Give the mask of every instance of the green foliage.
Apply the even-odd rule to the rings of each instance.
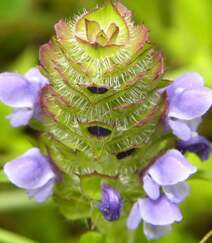
[[[94,232],[89,232],[85,233],[80,239],[80,242],[79,243],[104,243],[105,241],[104,242],[104,238],[100,233]]]
[[[1,229],[0,230],[0,242],[9,243],[36,243],[36,242],[21,236],[15,234],[11,232]]]

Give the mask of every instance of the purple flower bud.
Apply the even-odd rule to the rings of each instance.
[[[46,200],[51,195],[53,191],[53,187],[56,181],[57,177],[50,163],[49,159],[41,154],[39,149],[35,148],[32,148],[22,155],[14,160],[7,162],[4,166],[4,172],[8,177],[10,181],[18,187],[22,188],[27,190],[29,196],[34,197],[37,202],[42,202]]]
[[[118,219],[120,216],[122,206],[122,202],[120,194],[114,189],[109,186],[104,184],[102,187],[102,201],[97,206],[100,210],[106,220],[110,221],[114,221]]]
[[[172,84],[168,86],[166,90],[167,92],[169,105],[167,121],[168,125],[172,130],[175,135],[182,140],[186,141],[192,138],[192,132],[195,132],[201,120],[201,116],[205,114],[208,111],[212,104],[212,90],[208,88],[204,87],[204,82],[202,78],[199,74],[195,73],[188,73],[176,79]]]
[[[144,220],[144,232],[148,239],[156,239],[169,232],[171,228],[171,223],[178,222],[182,220],[182,215],[177,205],[168,200],[165,196],[162,196],[156,200],[152,200],[148,198],[139,199],[133,206],[127,220],[127,227],[132,230],[137,228],[142,219]]]
[[[208,140],[201,136],[193,136],[190,140],[186,141],[179,141],[177,144],[177,148],[183,153],[185,153],[187,151],[193,152],[197,154],[200,158],[200,159],[204,160],[208,160],[211,151],[211,147],[210,144]]]
[[[13,108],[13,112],[7,117],[13,127],[17,127],[28,124],[29,120],[33,117],[39,119],[41,112],[39,98],[40,92],[43,87],[48,84],[48,80],[42,76],[37,68],[34,68],[28,71],[24,77],[20,75],[15,73],[0,73],[0,99],[4,104],[9,106]]]

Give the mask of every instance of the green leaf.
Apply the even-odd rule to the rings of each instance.
[[[0,229],[0,242],[5,243],[36,243],[36,242],[19,235],[16,234],[3,229]]]
[[[94,210],[93,214],[92,215],[92,221],[97,228],[105,237],[105,243],[118,243],[133,242],[131,243],[138,242],[142,242],[141,240],[139,241],[135,241],[135,233],[139,233],[139,235],[143,235],[140,231],[136,230],[137,231],[132,231],[128,230],[126,224],[127,216],[125,211],[123,209],[123,213],[122,216],[118,220],[111,222],[106,221],[98,210]],[[139,227],[141,227],[141,223]],[[87,242],[91,243],[88,241],[87,241]]]
[[[208,180],[212,180],[212,171],[207,171],[209,170],[205,171],[207,170],[198,170],[197,173],[196,173],[190,178],[193,179]]]
[[[37,204],[34,200],[30,200],[27,195],[27,193],[23,190],[12,190],[10,191],[4,191],[0,192],[0,199],[1,197],[0,204],[0,212],[4,212],[13,210],[22,209],[26,210],[28,208],[32,208],[37,207],[42,205]],[[49,206],[51,204],[44,204]]]
[[[105,241],[103,235],[97,232],[88,232],[83,235],[82,236],[80,239],[80,243],[104,243]]]
[[[27,10],[29,10],[30,2],[31,1],[25,0],[9,0],[5,1],[3,0],[1,1],[0,2],[0,8],[1,24],[2,22],[5,23],[12,22],[23,17],[23,15],[27,13]]]
[[[0,183],[5,183],[9,182],[9,181],[3,170],[1,171],[0,172]]]
[[[101,183],[101,178],[96,176],[91,176],[93,177],[87,176],[82,176],[80,182],[81,180],[81,187],[84,194],[85,195],[93,199],[99,200],[101,196],[100,194],[101,190],[100,191]]]
[[[75,220],[80,219],[87,218],[91,216],[91,212],[92,210],[90,204],[84,199],[80,198],[80,196],[68,200],[68,199],[61,198],[57,196],[55,196],[55,199],[58,205],[61,212],[67,219],[71,220]]]
[[[79,186],[79,180],[78,176],[74,176],[74,174],[72,177],[66,176],[64,174],[63,180],[59,183],[56,185],[54,198],[59,207],[60,210],[63,215],[68,219],[72,220],[81,219],[85,218],[90,217],[92,209],[90,204],[86,198],[82,196]]]

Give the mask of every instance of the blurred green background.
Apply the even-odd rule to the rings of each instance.
[[[174,78],[184,72],[191,71],[198,71],[204,76],[207,86],[212,87],[212,0],[122,0],[133,12],[137,23],[143,21],[150,30],[152,41],[163,50],[166,60],[167,78]],[[67,18],[79,13],[85,8],[91,8],[104,1],[90,0],[0,0],[0,71],[16,71],[22,73],[38,63],[38,49],[41,44],[46,42],[54,32],[53,25],[61,18]],[[78,242],[79,236],[87,230],[86,222],[67,222],[59,213],[57,208],[51,201],[43,205],[38,205],[28,200],[24,192],[16,189],[11,185],[4,183],[4,179],[0,174],[0,228],[13,232],[41,243],[73,243]],[[173,232],[155,243],[194,243],[199,241],[212,227],[212,185],[210,181],[191,180],[192,193],[182,205],[184,220],[180,224],[173,227]],[[29,128],[16,129],[11,128],[5,117],[11,110],[0,103],[0,165],[30,148],[30,136],[37,136]],[[199,132],[212,141],[212,131],[211,127],[212,117],[212,111],[205,116]],[[18,238],[14,235],[8,236],[8,232],[0,230],[0,242],[21,243],[31,243],[23,238]],[[202,163],[193,155],[188,155],[190,161],[199,167],[212,171],[212,157],[207,163]],[[141,243],[147,242],[141,233]],[[8,237],[12,240],[7,241]]]

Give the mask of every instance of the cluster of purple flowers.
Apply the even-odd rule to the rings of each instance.
[[[144,223],[144,232],[148,239],[155,239],[169,232],[173,223],[181,220],[182,216],[178,205],[185,199],[189,192],[189,187],[186,181],[197,170],[184,157],[182,153],[189,151],[196,153],[203,160],[207,160],[210,152],[210,143],[203,137],[198,135],[197,128],[201,121],[201,117],[209,110],[212,104],[212,90],[205,87],[202,77],[196,73],[189,73],[177,79],[165,89],[161,92],[167,92],[168,103],[168,107],[166,119],[166,128],[171,129],[173,133],[179,140],[177,144],[177,149],[172,149],[168,151],[154,162],[145,173],[143,177],[143,187],[147,197],[138,199],[135,203],[132,208],[127,221],[127,225],[129,229],[135,229],[143,219]],[[16,127],[28,124],[32,118],[40,119],[41,115],[40,100],[41,89],[48,84],[48,80],[42,76],[38,69],[33,68],[24,76],[13,73],[4,73],[0,74],[0,101],[14,109],[8,118],[12,126]],[[36,201],[43,202],[52,194],[54,185],[58,178],[58,176],[53,167],[50,158],[41,154],[40,150],[36,148],[32,148],[26,153],[12,161],[5,164],[4,171],[12,183],[21,188],[26,189],[30,197],[34,197]],[[98,207],[107,221],[112,221],[119,218],[122,206],[122,201],[119,193],[114,189],[107,185],[102,185],[102,200]]]
[[[180,140],[178,144],[178,149],[183,152],[188,151],[194,152],[203,160],[207,160],[209,156],[210,150],[210,145],[208,141],[197,133],[197,129],[202,119],[202,117],[210,108],[212,104],[212,90],[208,88],[204,87],[204,82],[202,78],[199,74],[195,73],[189,73],[178,78],[170,85],[166,89],[168,100],[169,105],[167,117],[167,126],[171,128],[173,132]]]
[[[166,234],[171,230],[171,226],[174,222],[178,222],[182,220],[182,215],[178,205],[188,196],[190,189],[186,181],[197,169],[186,160],[182,153],[189,151],[196,153],[202,160],[207,160],[210,152],[210,143],[203,137],[198,135],[197,130],[199,123],[200,125],[202,115],[204,115],[212,105],[212,90],[205,87],[201,76],[196,73],[189,73],[175,80],[172,84],[162,91],[167,93],[169,107],[168,108],[166,120],[166,127],[172,130],[173,134],[178,138],[177,149],[168,150],[165,154],[155,160],[151,167],[148,168],[143,177],[143,187],[147,197],[138,199],[134,204],[128,217],[127,226],[130,230],[135,230],[143,219],[144,223],[144,233],[149,240],[156,239]],[[110,187],[105,187],[103,190],[102,202],[99,208],[106,219],[110,221],[119,217],[122,203],[119,193]]]
[[[128,218],[127,225],[129,229],[135,229],[143,218],[144,221],[144,232],[148,239],[153,239],[157,238],[170,231],[172,223],[180,221],[182,217],[181,213],[177,205],[182,202],[189,193],[189,187],[185,180],[191,175],[196,172],[196,168],[190,164],[178,150],[173,149],[168,151],[162,156],[156,160],[152,166],[148,169],[143,178],[143,184],[144,190],[148,197],[139,199],[137,201],[132,208],[130,214]]]
[[[135,229],[143,218],[144,224],[144,233],[148,239],[156,239],[167,233],[171,230],[171,224],[175,222],[179,222],[182,218],[181,212],[178,206],[186,197],[189,193],[189,187],[185,180],[191,175],[196,172],[196,168],[186,160],[181,152],[191,151],[195,153],[203,160],[207,160],[210,152],[210,143],[203,137],[198,135],[197,130],[199,124],[200,124],[202,115],[204,115],[212,105],[212,90],[208,88],[204,87],[204,83],[202,77],[196,73],[189,73],[177,79],[163,91],[167,92],[168,102],[168,108],[166,121],[166,125],[179,140],[177,146],[180,151],[173,149],[168,151],[154,162],[152,166],[148,169],[143,177],[143,187],[148,197],[139,199],[135,203],[132,208],[128,218],[127,225],[129,229]]]
[[[27,125],[33,117],[34,118],[39,120],[41,117],[40,94],[43,87],[48,84],[48,80],[43,76],[41,74],[37,68],[31,68],[24,76],[14,73],[4,73],[0,74],[0,101],[14,109],[13,111],[7,118],[13,127],[17,127]],[[57,180],[58,176],[52,166],[50,159],[42,154],[38,148],[32,148],[16,159],[5,164],[4,169],[5,174],[7,175],[10,181],[18,187],[25,189],[30,197],[34,197],[37,202],[42,202],[52,195],[54,185]]]
[[[167,128],[172,130],[173,134],[179,139],[177,146],[178,150],[174,149],[168,151],[154,162],[152,166],[148,169],[143,177],[143,187],[148,197],[139,199],[135,203],[132,208],[128,218],[127,225],[129,229],[135,229],[143,218],[144,224],[144,233],[148,239],[156,239],[167,233],[171,230],[171,224],[178,222],[182,219],[182,215],[178,206],[186,197],[189,193],[189,187],[186,180],[189,176],[196,172],[196,168],[189,163],[184,157],[182,153],[189,151],[196,153],[202,160],[207,160],[210,152],[210,143],[203,137],[198,135],[197,130],[199,124],[200,124],[202,115],[204,115],[212,105],[212,90],[208,88],[204,87],[204,83],[202,77],[196,73],[190,73],[178,78],[164,90],[167,94],[168,102],[168,108],[166,122]]]

